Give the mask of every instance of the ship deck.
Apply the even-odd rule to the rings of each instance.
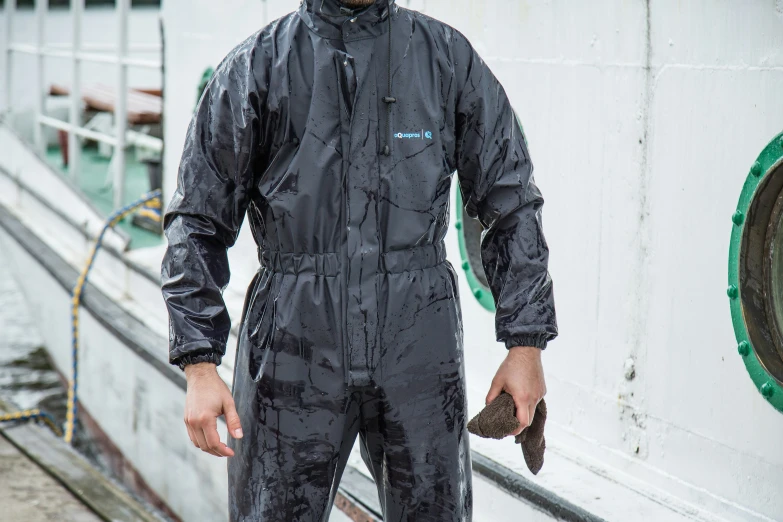
[[[86,196],[96,209],[107,217],[114,209],[112,198],[112,187],[106,183],[110,160],[100,154],[98,148],[92,145],[88,145],[82,148],[80,171],[77,184],[82,193]],[[150,183],[146,164],[138,159],[132,147],[126,152],[125,197],[125,204],[131,203],[146,193],[150,191]],[[117,226],[130,237],[130,247],[135,249],[159,245],[163,244],[163,237],[133,225],[128,217]],[[68,170],[63,161],[61,150],[59,146],[52,146],[47,149],[46,156],[47,162],[65,177],[69,177]]]

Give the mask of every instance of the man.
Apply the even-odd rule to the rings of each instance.
[[[163,291],[171,318],[171,361],[187,373],[186,425],[192,442],[207,453],[228,458],[230,515],[233,521],[327,521],[344,465],[358,433],[364,458],[376,481],[386,521],[470,521],[472,503],[462,339],[456,275],[446,258],[443,240],[448,227],[450,186],[456,170],[468,211],[483,222],[482,260],[497,306],[497,338],[509,349],[486,398],[488,402],[505,390],[514,396],[520,423],[526,427],[545,391],[540,352],[557,333],[546,245],[539,220],[543,200],[532,179],[532,167],[523,135],[502,87],[462,35],[441,22],[397,6],[393,0],[304,0],[299,10],[269,25],[234,49],[219,66],[200,103],[187,135],[177,188],[165,219],[169,247],[163,263]],[[261,268],[250,286],[244,308],[234,375],[233,397],[214,369],[225,353],[230,321],[221,294],[229,279],[226,250],[235,242],[246,212],[259,250]],[[228,446],[219,440],[215,419],[224,414],[231,438]]]

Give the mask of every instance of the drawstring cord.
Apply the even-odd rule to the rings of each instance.
[[[392,6],[390,3],[388,14],[388,38],[389,42],[388,55],[388,87],[387,96],[382,99],[387,105],[387,143],[383,150],[383,154],[387,156],[391,156],[392,137],[393,133],[392,124],[392,104],[398,101],[392,95],[392,89],[393,85],[392,78]]]
[[[388,21],[388,53],[387,57],[388,67],[388,85],[387,96],[383,97],[383,101],[387,104],[387,120],[386,143],[382,150],[383,155],[387,156],[391,156],[392,143],[393,139],[392,116],[392,106],[397,100],[392,95],[393,84],[392,79],[392,9],[393,9],[391,1],[388,7],[387,19]],[[351,16],[355,16],[357,10],[341,6],[340,11],[341,15]]]

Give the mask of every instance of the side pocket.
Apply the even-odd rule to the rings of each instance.
[[[262,269],[259,269],[254,276],[248,288],[248,292],[245,297],[241,318],[242,325],[242,329],[244,329],[248,310],[252,306],[255,301],[257,294],[257,288],[261,278],[262,274]]]
[[[241,365],[241,351],[243,346],[248,344],[243,342],[243,338],[247,335],[248,328],[247,321],[248,310],[252,308],[256,300],[258,287],[262,276],[262,269],[259,269],[252,279],[245,297],[243,308],[240,320],[240,325],[237,344],[233,374],[232,383],[236,383],[237,370]]]
[[[463,329],[461,306],[457,276],[453,267],[449,261],[445,261],[446,268],[449,275],[449,279],[452,289],[453,304],[456,316],[456,322],[460,331],[460,338],[462,337]]]
[[[449,275],[452,288],[452,294],[455,299],[459,302],[460,297],[459,294],[459,289],[456,272],[453,267],[449,261],[445,261],[444,265],[445,263]]]
[[[275,302],[273,298],[278,275],[268,271],[269,277],[266,287],[257,293],[265,292],[260,308],[256,309],[255,303],[250,306],[246,320],[248,324],[248,337],[247,342],[249,351],[248,364],[248,370],[253,380],[258,380],[263,372],[263,367],[272,343],[275,326]]]

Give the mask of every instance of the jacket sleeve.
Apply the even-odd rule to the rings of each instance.
[[[456,163],[466,212],[472,217],[479,219],[485,229],[481,245],[482,262],[496,305],[496,338],[508,348],[516,346],[533,346],[544,349],[548,341],[556,337],[557,331],[552,284],[548,271],[548,247],[543,234],[541,215],[543,198],[533,179],[533,168],[523,133],[503,88],[486,65],[463,37],[455,40],[454,56],[457,91],[456,130]]]
[[[217,69],[200,100],[187,133],[178,175],[177,187],[164,218],[164,227],[168,245],[162,264],[162,291],[169,314],[169,346],[170,362],[183,368],[188,365],[203,362],[221,363],[230,329],[230,319],[222,294],[230,278],[227,249],[235,243],[249,203],[261,136],[260,113],[266,97],[265,64],[259,61],[255,38],[251,38],[230,53]]]

